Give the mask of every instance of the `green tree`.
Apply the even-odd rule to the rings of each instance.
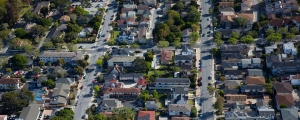
[[[286,27],[283,27],[279,28],[277,32],[284,35],[288,33],[288,29],[287,31]]]
[[[51,89],[55,88],[55,82],[53,80],[49,79],[46,81],[44,81],[41,83],[42,85],[47,87]]]
[[[167,41],[160,41],[157,43],[157,47],[160,48],[164,48],[169,47],[169,42]]]
[[[33,46],[30,44],[25,44],[24,43],[23,48],[26,54],[31,56],[33,54],[34,50]]]
[[[269,35],[268,35],[266,39],[267,41],[273,43],[278,42],[282,39],[282,35],[278,33],[273,33]]]
[[[208,91],[211,96],[217,89],[215,88],[211,85],[210,84],[207,88]]]
[[[23,83],[26,83],[27,79],[26,78],[22,78],[19,80]]]
[[[223,40],[219,39],[215,39],[214,42],[215,42],[217,46],[221,46],[224,42]]]
[[[270,28],[266,30],[266,36],[268,36],[276,32],[273,28]]]
[[[6,72],[11,73],[12,73],[12,69],[10,68],[6,68]]]
[[[199,40],[200,36],[198,32],[192,32],[190,36],[189,37],[189,41],[191,45],[195,45],[198,40]]]
[[[17,37],[21,38],[25,38],[26,34],[27,34],[25,30],[21,28],[19,28],[15,30],[14,33]]]
[[[139,45],[135,43],[131,45],[130,48],[136,49],[139,48]]]
[[[218,78],[222,81],[225,81],[226,79],[226,77],[224,76],[220,76],[220,78]]]
[[[45,66],[45,62],[43,61],[39,61],[39,63],[38,63],[40,67],[44,67]]]
[[[296,37],[294,33],[287,33],[285,37],[286,39],[291,40],[296,38],[294,37]]]
[[[40,18],[38,22],[38,24],[46,28],[50,27],[52,23],[52,21],[46,18]]]
[[[54,46],[52,42],[50,41],[45,41],[43,44],[43,48],[46,49],[54,48]]]
[[[140,99],[142,99],[144,103],[150,98],[150,96],[148,90],[142,90],[140,95]]]
[[[179,11],[183,9],[185,6],[183,3],[184,2],[176,2],[176,4],[171,8],[174,10],[179,10]]]
[[[212,54],[215,56],[219,51],[217,48],[212,48]]]
[[[61,12],[59,13],[65,13],[63,12],[67,11],[70,6],[71,5],[70,0],[54,0],[55,6],[60,9],[57,9]]]
[[[200,31],[200,26],[197,24],[193,24],[192,23],[191,28],[193,32],[197,32]]]
[[[5,16],[3,20],[5,21],[3,22],[10,24],[8,25],[13,26],[13,24],[15,24],[20,16],[19,15],[21,6],[20,5],[18,1],[19,0],[9,0],[5,2],[5,9],[0,11],[2,12],[0,13],[1,17],[4,16]],[[7,11],[4,11],[5,10]]]
[[[40,13],[42,13],[45,18],[49,12],[49,10],[48,6],[44,6],[40,9]]]
[[[260,14],[260,21],[266,20],[266,16],[264,14]]]
[[[283,104],[282,105],[281,103],[280,108],[287,108],[287,105]]]
[[[93,115],[93,119],[96,120],[107,120],[107,118],[104,114],[100,113],[99,114]]]
[[[3,93],[2,98],[3,98],[2,101],[3,104],[2,107],[9,111],[16,112],[22,110],[22,108],[28,106],[29,104],[29,100],[31,100],[32,101],[34,97],[32,93],[28,90],[23,88],[23,89],[20,90],[22,91],[17,91],[5,92]]]
[[[197,112],[198,114],[196,107],[194,105],[191,110],[191,117],[197,117]]]
[[[143,72],[144,73],[148,71],[149,69],[147,65],[147,62],[143,59],[139,57],[137,57],[132,63],[132,67],[135,68],[135,71]]]
[[[58,60],[57,58],[57,64],[60,66],[64,66],[66,63],[64,59],[59,58]]]
[[[298,27],[291,27],[289,32],[296,34],[300,33],[299,32],[299,31]]]
[[[244,36],[243,36],[240,41],[242,43],[248,44],[252,44],[254,42],[254,38],[252,36],[248,35]]]
[[[61,117],[69,119],[67,120],[72,120],[74,118],[74,114],[73,110],[66,108],[64,108],[64,109],[57,112],[56,116],[60,116]]]
[[[83,59],[79,60],[78,59],[77,65],[82,66],[80,67],[85,68],[90,64],[85,60],[81,60]]]
[[[73,12],[78,15],[85,15],[89,13],[82,8],[83,7],[77,6],[76,6]]]
[[[100,89],[98,85],[95,85],[93,88],[97,94],[100,90]]]
[[[112,113],[115,115],[120,116],[122,116],[123,120],[128,120],[129,119],[133,120],[135,116],[136,112],[135,114],[135,111],[130,108],[124,107],[121,107],[113,109]]]
[[[233,20],[241,27],[245,27],[247,25],[247,21],[248,21],[246,18],[242,17],[238,17]]]
[[[47,30],[46,28],[40,25],[36,25],[31,28],[31,32],[33,35],[40,36],[44,34]]]
[[[67,26],[68,32],[70,32],[79,33],[82,29],[79,25],[75,24],[75,25],[70,23],[69,22]]]
[[[211,8],[209,8],[209,14],[212,14],[213,13],[213,9]]]
[[[157,91],[155,90],[152,91],[153,98],[158,99],[159,96],[157,95],[159,95]]]
[[[251,37],[256,38],[258,37],[258,32],[253,30],[249,31],[248,30],[247,35],[253,36]]]
[[[14,66],[23,68],[28,62],[28,58],[26,56],[19,54],[17,54],[12,57],[12,62]]]
[[[239,33],[238,33],[234,31],[230,34],[231,39],[232,38],[236,38],[236,39],[240,38]]]
[[[215,32],[214,37],[216,39],[221,39],[222,37],[222,33],[220,31],[216,31],[218,32]]]
[[[76,66],[74,70],[74,74],[77,75],[83,76],[84,74],[84,69],[80,66]]]
[[[146,61],[151,62],[153,61],[154,55],[150,52],[146,52],[144,55]]]
[[[84,59],[86,62],[89,58],[89,55],[84,55]]]
[[[257,21],[253,23],[252,28],[253,31],[259,31],[260,30],[260,26],[259,21],[258,23]]]
[[[235,45],[237,44],[238,40],[235,38],[230,38],[228,41],[230,44]]]
[[[33,69],[33,73],[35,74],[39,74],[41,70],[39,69],[41,68],[36,67],[34,68]]]
[[[67,43],[68,50],[71,52],[77,52],[78,48],[75,44],[69,43],[68,45]]]
[[[103,59],[105,58],[101,57],[96,61],[96,63],[98,66],[102,66],[103,62]]]
[[[214,106],[215,109],[218,109],[218,111],[222,111],[223,110],[224,102],[224,98],[218,94],[216,94],[216,97],[217,99]]]

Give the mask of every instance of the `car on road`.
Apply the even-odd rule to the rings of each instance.
[[[127,101],[126,100],[122,100],[123,103]]]
[[[211,79],[211,75],[207,78],[210,79]]]
[[[199,68],[199,71],[202,72],[202,68]]]
[[[83,89],[85,87],[81,86],[80,89]]]
[[[203,114],[200,114],[200,117],[203,117]]]
[[[201,82],[197,84],[200,88],[202,86],[202,82]]]
[[[79,46],[78,50],[79,49],[83,49],[83,46]]]
[[[202,36],[203,37],[206,35],[203,33]]]
[[[105,37],[105,34],[103,34],[102,37]]]
[[[113,20],[113,18],[110,18],[110,20]]]

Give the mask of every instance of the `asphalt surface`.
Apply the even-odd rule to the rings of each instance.
[[[104,24],[102,25],[101,26],[102,31],[100,35],[100,31],[97,36],[99,35],[102,37],[96,39],[96,43],[94,45],[91,49],[86,51],[90,56],[89,63],[91,64],[87,67],[90,68],[97,68],[97,69],[90,70],[90,71],[86,73],[86,79],[82,80],[82,84],[83,88],[79,93],[80,96],[78,100],[78,104],[75,108],[75,111],[74,120],[81,120],[83,115],[85,114],[87,109],[92,104],[91,102],[95,99],[91,96],[86,95],[89,94],[90,90],[93,86],[93,83],[92,83],[96,76],[93,75],[97,72],[102,72],[97,67],[95,64],[95,62],[99,57],[101,54],[102,53],[103,54],[105,50],[104,47],[105,44],[104,39],[108,38],[108,40],[110,36],[108,31],[111,29],[111,25],[110,27],[109,24],[112,20],[110,20],[112,15],[117,13],[113,11],[117,9],[110,7],[107,7],[107,11],[108,10],[105,15],[105,20],[103,20]],[[101,36],[104,35],[104,37]]]
[[[201,24],[202,28],[201,41],[200,45],[201,51],[202,69],[201,76],[203,80],[202,79],[202,84],[200,98],[198,104],[199,102],[201,106],[201,110],[200,114],[202,114],[202,118],[201,116],[200,119],[207,119],[205,120],[213,119],[212,115],[210,114],[213,112],[212,107],[213,103],[211,102],[213,101],[212,98],[213,96],[208,93],[207,87],[210,82],[210,79],[207,78],[210,76],[212,76],[212,57],[210,53],[213,43],[212,32],[207,26],[211,24],[212,23],[211,18],[212,18],[208,11],[211,6],[211,1],[207,0],[201,0],[202,14],[201,18],[202,20]],[[210,37],[208,37],[208,31],[211,31]],[[205,34],[203,37],[203,33]]]

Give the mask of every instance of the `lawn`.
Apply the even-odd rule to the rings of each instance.
[[[163,102],[162,104],[161,101],[157,101],[158,107],[159,108],[164,108]]]
[[[148,71],[149,76],[153,76],[151,75],[157,74],[159,76],[163,75],[164,73],[165,75],[165,71],[155,70],[157,71]],[[157,73],[155,73],[155,72],[156,72]]]
[[[194,91],[190,91],[189,94],[194,94],[194,96],[196,92]]]
[[[22,8],[20,12],[19,11],[20,15],[19,13],[20,17],[21,17],[31,9],[31,6],[22,6]]]
[[[114,31],[113,35],[111,36],[109,40],[115,40],[119,34],[121,32],[119,31]]]
[[[193,100],[188,100],[188,104],[194,106],[195,104],[194,98]]]

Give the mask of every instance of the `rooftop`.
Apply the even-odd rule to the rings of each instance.
[[[133,62],[137,57],[141,57],[139,56],[115,56],[111,57],[108,61],[109,62]]]
[[[159,83],[159,82],[162,83],[190,83],[190,79],[188,78],[156,78],[156,82]]]

